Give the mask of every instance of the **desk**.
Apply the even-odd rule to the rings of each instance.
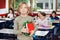
[[[53,23],[52,25],[56,26],[55,27],[54,31],[54,35],[56,35],[60,34],[60,23]]]
[[[39,31],[41,30],[35,32],[35,37],[33,37],[33,40],[47,40],[46,37],[48,35],[49,31]]]
[[[49,37],[54,35],[52,34],[51,33],[55,30],[52,30],[56,27],[54,26],[50,27],[39,27],[38,31],[39,30],[40,31],[35,32],[38,34],[34,34],[39,36],[34,38],[34,37],[32,38],[35,40],[48,40],[46,37],[50,38]],[[40,34],[39,35],[39,33],[40,33]]]
[[[13,29],[1,29],[0,32],[0,39],[7,39],[12,38],[13,39],[17,39],[17,36],[13,33]]]
[[[3,26],[3,24],[6,25],[2,28],[9,28],[13,29],[13,27],[12,27],[14,24],[13,19],[7,18],[0,18],[0,22],[2,23],[1,26]],[[5,23],[3,23],[4,21]]]
[[[0,33],[3,33],[14,34],[13,31],[13,29],[2,29],[1,28]]]
[[[7,18],[0,18],[0,20],[11,20],[13,19]]]
[[[35,35],[40,36],[45,36],[50,32],[48,31],[37,31],[36,30]]]
[[[38,29],[52,29],[56,26],[51,26],[53,27],[38,27]]]
[[[6,27],[5,28],[13,29],[14,22],[12,21],[14,20],[6,20]]]
[[[3,19],[11,21],[9,20],[13,20],[14,19],[7,18],[3,18]]]
[[[54,20],[53,23],[59,23],[60,21],[60,20]]]
[[[5,26],[5,22],[7,21],[1,20],[0,21],[0,29],[4,28]]]

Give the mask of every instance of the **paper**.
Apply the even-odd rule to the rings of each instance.
[[[13,19],[7,18],[3,18],[6,20],[11,20]]]
[[[45,36],[50,32],[48,31],[36,31],[35,34],[37,36]]]
[[[4,22],[6,21],[0,21],[0,23]]]

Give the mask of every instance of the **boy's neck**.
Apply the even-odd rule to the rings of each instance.
[[[25,15],[21,14],[21,17],[26,17],[27,15],[28,14],[23,14]]]

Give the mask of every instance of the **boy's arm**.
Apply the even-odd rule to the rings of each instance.
[[[14,34],[18,34],[18,26],[19,28],[17,20],[14,20]]]

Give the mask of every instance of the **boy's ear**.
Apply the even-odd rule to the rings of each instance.
[[[30,7],[28,7],[28,13],[32,12],[31,11]]]

